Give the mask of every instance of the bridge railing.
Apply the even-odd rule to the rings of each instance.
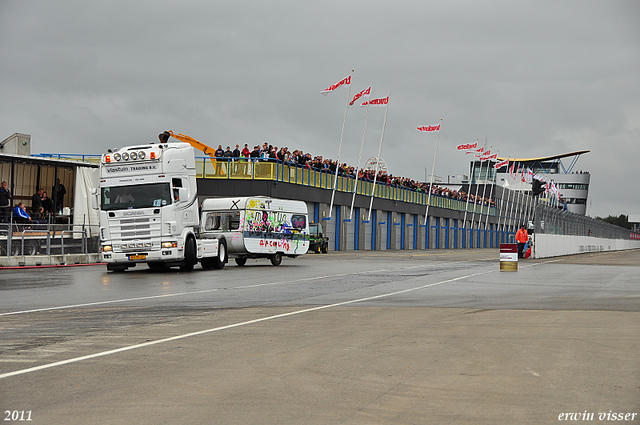
[[[288,164],[275,160],[264,161],[238,160],[225,159],[213,162],[209,159],[198,157],[196,161],[197,177],[208,179],[270,180],[332,190],[336,182],[336,191],[351,193],[355,191],[357,195],[371,196],[373,190],[373,196],[378,198],[417,204],[426,206],[429,196],[426,192],[410,188],[394,186],[381,182],[376,182],[375,189],[373,182],[360,180],[347,176],[340,176],[336,179],[334,173],[312,169],[293,164]],[[470,203],[460,200],[432,194],[429,204],[434,207],[473,212],[492,215],[496,215],[496,208],[485,205]]]

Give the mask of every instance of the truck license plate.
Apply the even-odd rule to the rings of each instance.
[[[146,259],[146,255],[129,255],[129,260],[142,260]]]

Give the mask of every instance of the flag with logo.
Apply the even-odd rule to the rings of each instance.
[[[438,125],[433,125],[417,127],[417,130],[423,132],[439,132],[440,130],[441,124],[436,124]]]
[[[351,81],[351,74],[340,81],[330,86],[324,90],[320,92],[322,94],[326,96],[329,93],[337,89],[343,85],[350,85]]]
[[[371,101],[366,101],[361,104],[361,107],[372,106],[387,106],[389,101],[389,96],[387,96],[387,97],[375,99],[369,100]]]
[[[349,106],[352,106],[356,101],[362,97],[369,97],[371,93],[371,86],[369,86],[369,87],[356,94],[349,104]]]

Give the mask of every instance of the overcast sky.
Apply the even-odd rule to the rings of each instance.
[[[348,88],[343,87],[324,97],[318,93],[353,71],[352,94],[373,83],[373,98],[391,94],[382,155],[392,174],[423,181],[431,169],[437,135],[418,132],[416,126],[436,124],[443,119],[435,174],[445,179],[448,174],[469,173],[469,158],[454,151],[457,144],[481,140],[505,157],[537,157],[588,149],[573,169],[592,172],[587,215],[598,216],[640,213],[640,145],[640,1],[332,1],[313,2],[276,0],[264,1],[49,1],[0,0],[0,141],[16,132],[32,135],[32,153],[103,153],[107,148],[152,141],[165,129],[187,134],[211,146],[264,142],[337,159]],[[341,161],[357,166],[365,109],[353,107],[348,110]],[[377,156],[385,108],[371,108],[369,114],[363,157]]]

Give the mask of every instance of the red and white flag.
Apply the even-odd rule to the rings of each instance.
[[[483,161],[497,159],[497,152],[496,154],[490,155],[484,155],[480,157],[481,161]],[[490,151],[489,152],[490,154]]]
[[[474,142],[476,143],[469,143],[458,145],[457,148],[458,151],[462,151],[466,150],[468,151],[477,149],[478,143],[479,142]]]
[[[337,83],[332,85],[326,89],[320,92],[321,94],[326,95],[330,92],[331,92],[343,85],[350,85],[351,81],[351,75],[349,75]]]
[[[361,104],[361,107],[372,106],[384,106],[388,105],[389,100],[389,96],[388,96],[384,98],[373,99],[369,101],[366,101]]]
[[[516,173],[514,169],[515,165],[515,163],[514,161],[509,169],[509,173],[512,179],[515,179]]]
[[[509,160],[506,160],[499,162],[494,165],[495,169],[499,169],[503,167],[508,166]]]
[[[369,97],[371,93],[371,86],[367,87],[369,88],[363,90],[355,95],[351,102],[350,101],[349,106],[352,106],[356,101],[362,97]]]
[[[439,132],[440,130],[441,124],[436,124],[438,125],[434,125],[418,127],[417,128],[418,131],[427,132]]]

